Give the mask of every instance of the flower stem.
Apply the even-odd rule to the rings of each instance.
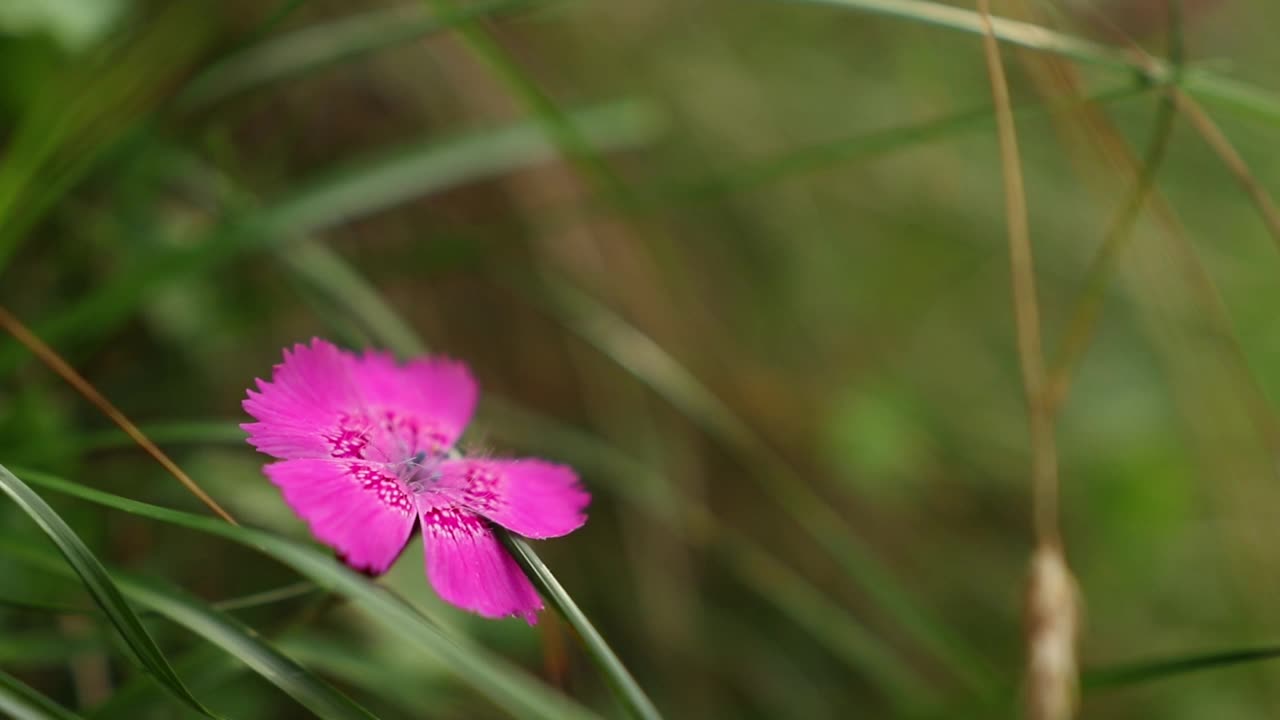
[[[531,581],[577,633],[589,655],[604,675],[611,688],[625,707],[631,717],[637,720],[661,720],[660,713],[610,647],[551,572],[525,540],[501,528],[494,527],[496,534]]]

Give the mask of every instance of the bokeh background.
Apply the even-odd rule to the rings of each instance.
[[[306,539],[237,429],[244,389],[295,342],[322,335],[348,346],[449,354],[473,366],[485,397],[465,446],[477,452],[536,455],[575,465],[594,495],[589,525],[538,550],[670,718],[1005,717],[1014,715],[1022,665],[1021,596],[1031,544],[1026,417],[1014,342],[999,162],[979,37],[872,12],[866,2],[494,0],[451,3],[299,1],[0,0],[0,303],[51,344],[243,522]],[[1280,712],[1276,665],[1199,663],[1204,656],[1277,643],[1280,347],[1280,255],[1248,196],[1194,129],[1175,116],[1155,189],[1163,209],[1145,213],[1104,280],[1101,315],[1058,419],[1064,538],[1087,608],[1082,643],[1084,718],[1269,718]],[[106,563],[218,601],[286,587],[279,600],[236,611],[243,620],[384,718],[483,718],[502,714],[447,667],[425,661],[359,612],[300,586],[291,571],[243,548],[172,526],[49,494],[47,498]],[[1116,148],[1140,157],[1161,133],[1160,95],[1135,72],[1005,48],[1024,159],[1048,358],[1063,357],[1070,319],[1088,294],[1090,264],[1132,186]],[[130,665],[101,617],[50,610],[89,605],[81,586],[0,555],[0,667],[62,704],[97,717],[195,717]],[[197,501],[16,341],[0,337],[0,460],[148,502],[204,513]],[[383,581],[455,635],[470,637],[609,716],[619,711],[561,622],[483,621],[440,603],[422,577],[417,541]],[[1280,97],[1280,7],[1266,2],[1189,2],[1174,29],[1203,85],[1245,82],[1263,98]],[[149,626],[198,696],[229,718],[308,717],[290,698],[192,635],[152,617]],[[1161,0],[998,1],[995,10],[1110,45],[1165,54],[1171,30]],[[1264,189],[1280,187],[1280,102],[1205,103]],[[23,512],[0,506],[6,544],[48,543]],[[1196,671],[1164,673],[1178,659]]]

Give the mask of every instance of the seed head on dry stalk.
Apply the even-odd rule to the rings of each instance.
[[[1053,418],[1042,346],[1033,257],[1016,133],[1008,87],[990,15],[990,0],[977,0],[984,31],[984,48],[995,108],[1006,205],[1014,317],[1020,365],[1027,407],[1031,452],[1032,512],[1035,540],[1027,591],[1026,639],[1027,647],[1027,717],[1031,720],[1068,720],[1074,713],[1078,691],[1076,649],[1080,601],[1076,586],[1064,557],[1058,521],[1059,482]]]
[[[1079,693],[1076,647],[1081,618],[1078,588],[1059,545],[1042,545],[1033,552],[1030,567],[1025,613],[1027,671],[1026,682],[1026,716],[1031,720],[1064,720],[1074,715]]]

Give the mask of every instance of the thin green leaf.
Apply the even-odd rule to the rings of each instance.
[[[300,76],[355,58],[414,41],[451,27],[462,20],[492,16],[515,11],[532,5],[534,0],[483,0],[451,13],[431,15],[418,5],[382,8],[315,25],[270,38],[245,48],[210,67],[185,88],[179,103],[185,109],[196,109],[258,87]]]
[[[466,640],[446,636],[409,605],[315,548],[256,529],[233,526],[211,519],[135,501],[65,481],[43,473],[23,471],[30,482],[45,488],[134,514],[224,538],[256,550],[292,568],[321,586],[344,597],[419,650],[443,663],[463,682],[474,688],[497,705],[520,717],[578,720],[597,717],[587,709],[554,691]]]
[[[758,593],[782,613],[793,618],[798,625],[810,631],[815,639],[854,669],[873,678],[899,707],[928,700],[931,692],[916,672],[886,643],[801,576],[789,571],[769,554],[744,535],[725,526],[701,506],[661,496],[654,491],[663,486],[644,465],[621,454],[602,441],[563,425],[555,419],[532,414],[491,395],[482,400],[481,414],[507,421],[499,430],[510,440],[517,427],[536,427],[531,435],[538,449],[554,448],[555,453],[583,469],[597,468],[603,479],[613,480],[612,489],[625,500],[637,504],[676,531],[692,535],[694,542],[723,549],[744,585]],[[425,344],[358,272],[323,244],[313,243],[306,254],[286,259],[286,265],[303,275],[313,288],[337,300],[355,298],[345,305],[378,342],[406,357],[426,352]],[[773,582],[785,573],[789,583]]]
[[[661,720],[661,714],[611,648],[548,568],[526,541],[501,528],[495,528],[496,534],[528,577],[578,634],[591,658],[595,662],[630,715],[637,720]]]
[[[1135,663],[1111,668],[1086,671],[1081,679],[1084,691],[1098,691],[1134,685],[1191,673],[1280,658],[1280,647],[1265,647],[1252,649],[1227,651]]]
[[[568,461],[584,473],[609,484],[609,489],[624,501],[662,523],[664,531],[679,533],[693,544],[718,555],[740,582],[809,634],[850,669],[872,679],[896,707],[907,708],[932,702],[932,689],[902,657],[866,623],[829,598],[824,592],[750,537],[725,524],[703,504],[667,494],[649,466],[590,434],[490,397],[482,401],[482,412],[497,435],[517,447],[534,449]]]
[[[105,569],[75,533],[47,503],[7,469],[0,464],[0,490],[14,500],[55,544],[118,632],[136,660],[176,697],[205,716],[214,717],[190,692],[181,681]]]
[[[15,720],[76,720],[80,717],[6,673],[0,670],[0,714]]]
[[[1147,62],[1130,53],[1029,23],[1002,18],[992,18],[993,32],[999,41],[1033,50],[1061,55],[1079,61],[1136,74],[1156,84],[1164,84],[1175,80],[1175,71],[1167,61],[1156,59]],[[832,5],[847,9],[888,16],[976,35],[984,34],[983,22],[975,11],[924,0],[778,0],[782,2]],[[1186,72],[1179,83],[1185,90],[1205,100],[1247,112],[1280,125],[1280,95],[1203,69]]]
[[[805,173],[836,166],[858,159],[922,145],[930,141],[953,136],[965,131],[983,128],[993,123],[994,115],[989,105],[914,124],[897,126],[791,149],[706,177],[690,181],[674,178],[667,181],[645,199],[647,204],[657,208],[672,202],[697,202],[763,186]],[[1037,117],[1077,107],[1085,103],[1107,104],[1139,95],[1149,90],[1147,83],[1134,83],[1090,95],[1077,101],[1058,103],[1024,103],[1014,107],[1019,117]]]
[[[814,639],[854,670],[871,677],[900,705],[929,701],[930,689],[877,634],[802,576],[778,560],[755,541],[723,523],[699,504],[671,497],[661,489],[652,469],[594,436],[544,416],[532,413],[489,395],[482,402],[482,412],[496,435],[516,447],[547,452],[568,462],[602,482],[621,499],[694,544],[719,554],[744,585],[812,635]],[[182,423],[188,442],[243,444],[243,434],[233,422]],[[121,433],[101,435],[101,447],[128,446],[129,439]],[[424,351],[415,336],[409,349],[391,342],[386,345],[410,356]],[[152,429],[162,433],[165,425],[157,423]]]
[[[153,610],[209,641],[239,660],[321,718],[337,720],[369,720],[375,716],[260,638],[257,633],[237,620],[196,598],[146,579],[118,572],[112,574],[118,586],[129,599]],[[70,573],[69,569],[50,555],[11,543],[5,543],[6,555],[56,573]]]
[[[501,128],[472,132],[449,141],[433,141],[401,147],[374,159],[350,166],[272,204],[265,214],[266,231],[294,236],[306,235],[389,208],[414,198],[555,159],[555,151],[535,124],[521,123]],[[662,120],[649,105],[637,102],[621,102],[573,113],[569,119],[591,147],[632,147],[650,140],[661,131]]]

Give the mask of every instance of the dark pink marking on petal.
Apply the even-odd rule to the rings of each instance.
[[[500,618],[514,615],[522,617],[531,625],[536,623],[537,613],[544,605],[530,582],[484,520],[465,510],[445,505],[433,506],[425,503],[421,515],[425,552],[426,575],[441,598],[459,607],[488,618]]]
[[[409,455],[418,452],[434,453],[452,446],[465,429],[474,411],[478,393],[476,384],[468,368],[462,363],[441,357],[424,357],[401,364],[389,353],[370,351],[353,358],[352,376],[375,420],[392,441],[398,441],[409,449]]]
[[[536,459],[497,460],[493,459],[462,459],[442,462],[437,469],[438,479],[433,487],[434,492],[512,531],[530,538],[544,538],[564,535],[582,526],[587,521],[584,511],[590,500],[590,495],[581,488],[576,473],[568,467]]]
[[[293,459],[270,464],[265,467],[266,474],[282,491],[286,501],[294,511],[306,521],[315,537],[336,550],[351,567],[380,574],[388,569],[405,545],[415,522],[416,508],[395,476],[382,466],[359,460],[315,459]]]

